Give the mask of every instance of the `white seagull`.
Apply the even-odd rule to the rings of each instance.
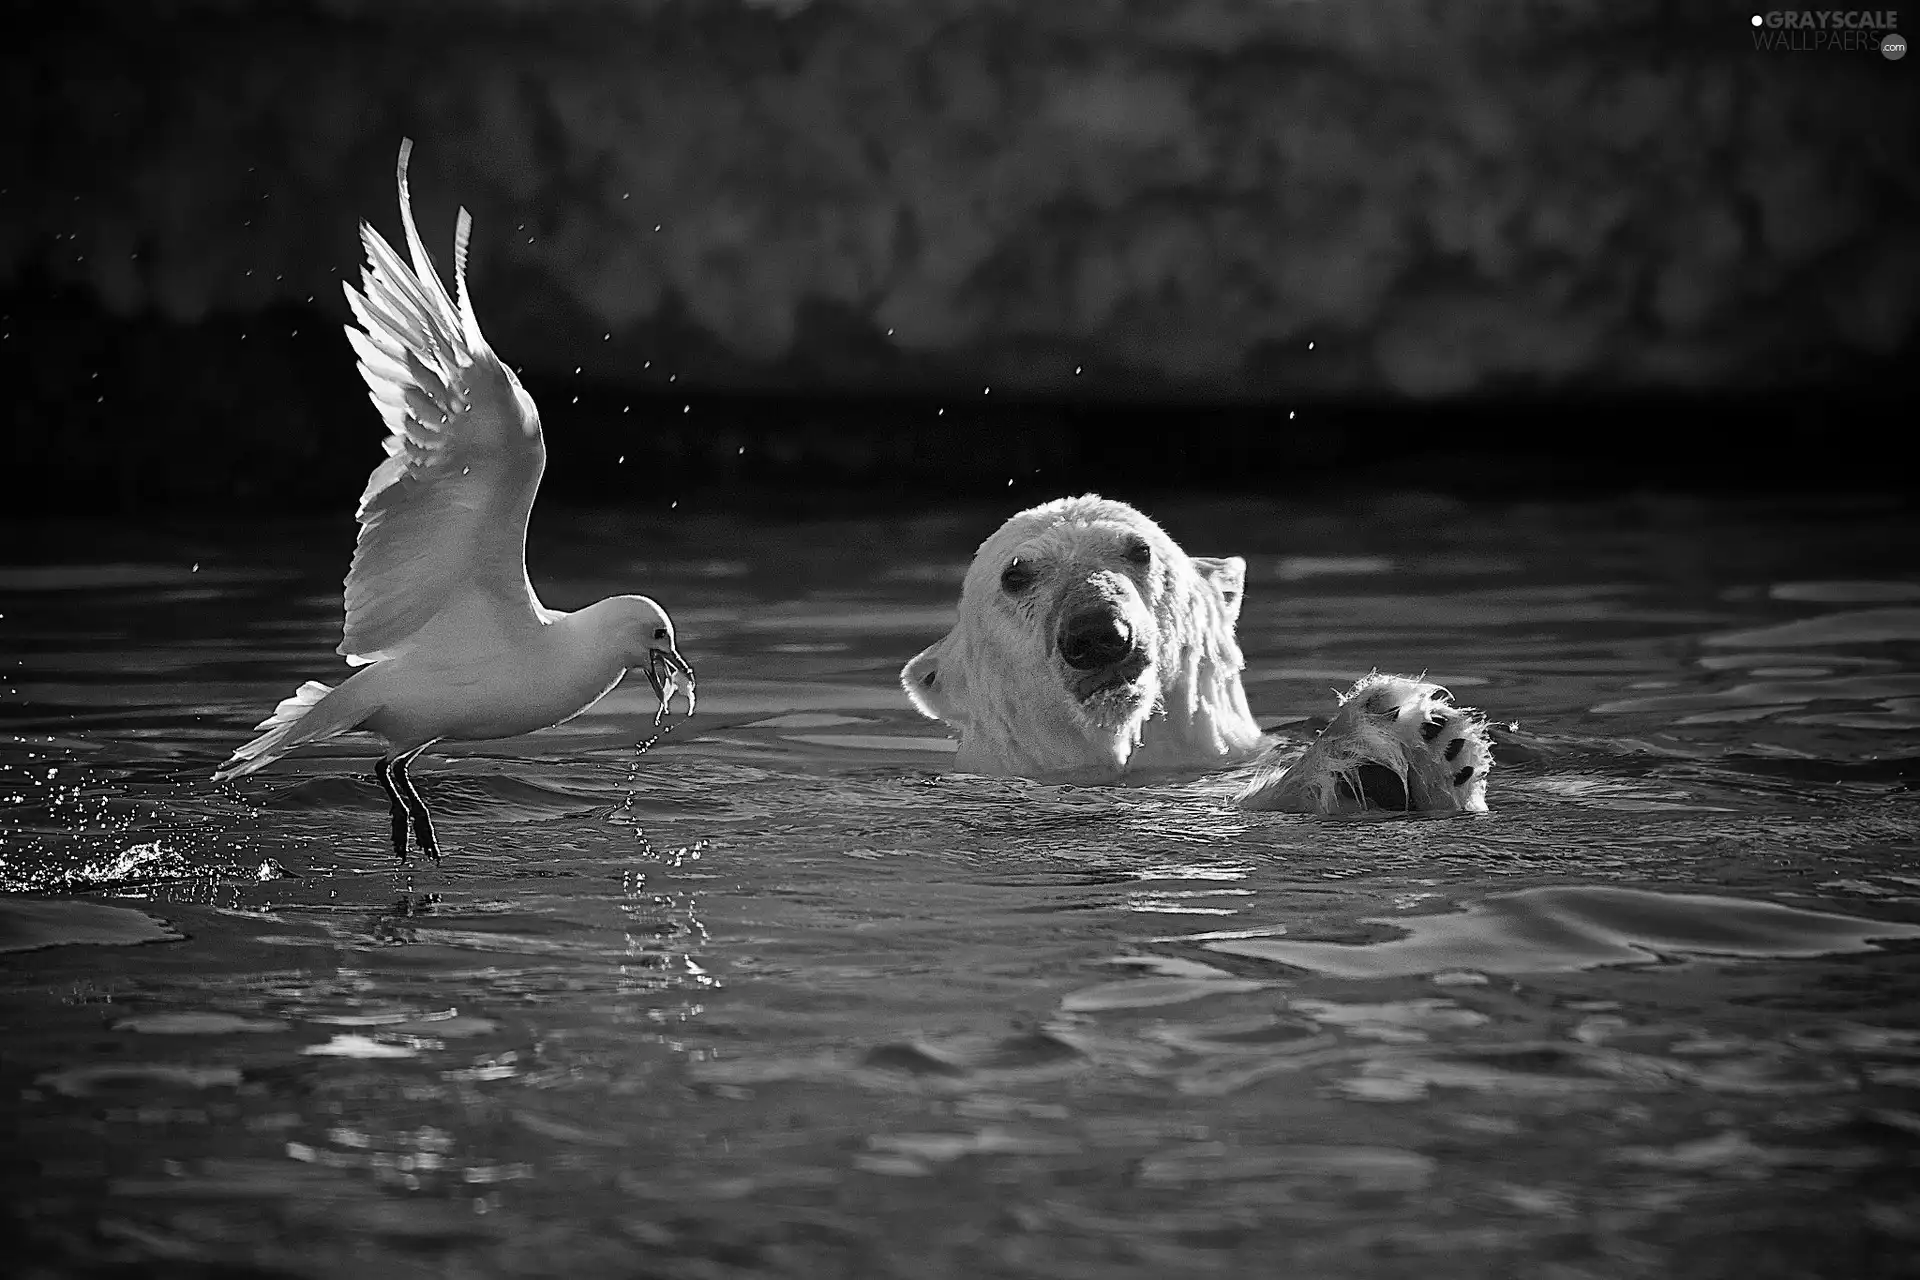
[[[335,688],[310,680],[282,703],[214,775],[215,782],[255,772],[296,747],[354,730],[372,731],[388,744],[374,771],[390,802],[392,846],[404,862],[409,819],[421,852],[440,858],[429,812],[405,772],[413,758],[436,741],[506,738],[561,723],[583,712],[615,687],[629,669],[643,669],[660,701],[657,726],[684,680],[687,714],[694,713],[694,673],[678,651],[667,611],[645,595],[614,596],[572,613],[545,608],[532,588],[525,564],[525,530],[546,461],[536,404],[483,338],[466,288],[465,267],[472,218],[460,208],[454,242],[455,302],[440,281],[414,224],[407,178],[411,139],[400,147],[397,175],[401,215],[413,268],[365,221],[360,232],[368,257],[362,292],[343,286],[360,329],[346,328],[375,405],[392,433],[383,441],[388,457],[372,474],[358,502],[359,535],[344,593],[345,634],[336,651],[360,669]]]

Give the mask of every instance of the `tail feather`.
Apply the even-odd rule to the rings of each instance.
[[[297,746],[330,737],[354,727],[340,714],[314,713],[334,689],[317,681],[309,681],[302,684],[293,695],[278,703],[273,713],[255,727],[265,732],[237,749],[212,777],[217,782],[248,774],[266,766]]]

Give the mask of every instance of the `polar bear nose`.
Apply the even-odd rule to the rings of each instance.
[[[1126,620],[1104,611],[1086,611],[1070,617],[1062,628],[1057,642],[1062,659],[1071,667],[1078,670],[1092,670],[1110,665],[1124,658],[1132,648],[1132,631]]]

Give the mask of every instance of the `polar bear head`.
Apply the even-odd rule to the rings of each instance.
[[[968,772],[1087,782],[1113,781],[1132,770],[1197,768],[1230,763],[1252,752],[1260,739],[1241,686],[1242,656],[1235,637],[1245,575],[1243,559],[1189,557],[1155,522],[1129,505],[1090,495],[1047,503],[1015,515],[981,545],[966,575],[955,628],[904,667],[901,682],[917,709],[954,727],[961,738],[955,767]]]

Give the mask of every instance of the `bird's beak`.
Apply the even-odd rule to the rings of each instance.
[[[693,669],[675,649],[650,648],[648,652],[647,677],[660,703],[655,722],[657,727],[669,711],[672,697],[680,688],[683,679],[687,715],[693,715],[695,708],[695,682]]]

